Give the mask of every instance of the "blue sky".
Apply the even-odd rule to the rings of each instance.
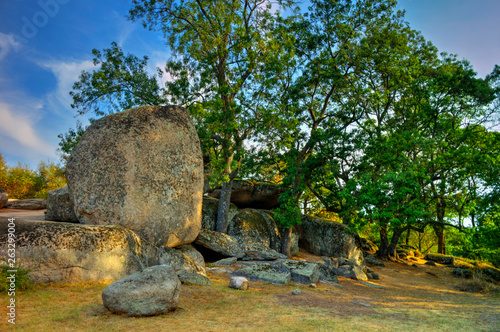
[[[93,69],[91,50],[109,47],[112,41],[116,41],[126,51],[140,56],[147,55],[150,59],[151,69],[164,64],[169,55],[160,34],[146,30],[141,25],[127,21],[125,17],[131,5],[129,0],[0,0],[0,151],[9,165],[14,165],[19,161],[34,168],[42,160],[58,161],[57,148],[58,134],[65,132],[76,123],[75,112],[70,108],[71,100],[68,94],[81,71]],[[400,0],[398,8],[406,10],[406,18],[414,29],[418,30],[442,51],[454,54],[471,62],[479,76],[483,77],[493,69],[494,64],[500,64],[500,0]]]

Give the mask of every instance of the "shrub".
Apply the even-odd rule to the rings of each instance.
[[[6,272],[13,269],[17,270],[15,282],[16,287],[16,291],[22,291],[31,290],[33,287],[33,283],[28,275],[29,271],[25,269],[18,266],[13,268],[7,265],[0,265],[0,277],[2,281],[0,284],[0,293],[4,293],[7,294],[9,289],[9,283],[7,278],[12,273]]]

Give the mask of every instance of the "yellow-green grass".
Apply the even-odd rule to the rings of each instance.
[[[210,274],[214,286],[183,286],[178,311],[154,317],[133,318],[110,313],[102,306],[101,293],[107,283],[83,283],[75,285],[38,285],[32,290],[16,295],[16,326],[10,326],[7,322],[6,308],[8,297],[3,294],[0,301],[0,331],[16,330],[23,331],[223,331],[356,331],[360,330],[379,331],[500,331],[500,296],[493,294],[474,294],[457,291],[454,287],[460,280],[453,279],[449,268],[420,265],[416,267],[387,262],[385,268],[376,268],[382,279],[376,283],[388,289],[370,288],[355,281],[341,278],[343,289],[320,283],[316,289],[294,284],[279,286],[263,283],[251,282],[249,291],[240,291],[227,288],[229,278],[216,274]],[[295,288],[300,288],[303,292],[297,296],[291,294]]]

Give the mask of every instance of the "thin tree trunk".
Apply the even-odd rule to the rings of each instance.
[[[407,231],[405,243],[406,243],[406,246],[409,246],[409,242],[411,233],[411,229],[408,229]]]
[[[380,258],[385,258],[387,257],[387,253],[389,249],[389,242],[388,237],[387,228],[385,225],[381,225],[379,230],[380,236],[380,243],[379,250],[377,254]]]
[[[230,201],[232,190],[232,186],[233,180],[231,179],[230,181],[225,183],[222,185],[221,194],[218,207],[217,215],[217,219],[216,232],[227,233],[229,222],[229,217]]]
[[[444,226],[440,225],[433,225],[433,228],[435,232],[438,242],[438,253],[441,254],[446,254],[445,234]]]
[[[282,248],[281,252],[285,255],[290,258],[292,256],[291,253],[292,233],[293,227],[289,227],[283,231],[283,239]]]

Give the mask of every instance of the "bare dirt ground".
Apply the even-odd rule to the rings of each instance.
[[[0,331],[16,330],[25,331],[227,331],[385,331],[500,331],[500,296],[496,294],[463,293],[457,290],[454,286],[464,281],[451,276],[452,269],[443,265],[428,266],[423,259],[403,263],[385,262],[385,267],[372,267],[380,276],[380,280],[369,282],[386,288],[373,288],[358,281],[340,277],[339,282],[342,288],[319,282],[316,288],[295,284],[277,286],[260,282],[251,282],[249,291],[241,291],[228,288],[229,276],[208,272],[214,286],[182,286],[179,304],[180,308],[174,312],[155,317],[133,318],[110,313],[102,304],[101,292],[109,283],[82,283],[74,285],[52,284],[37,285],[33,290],[16,294],[16,327],[7,323],[6,306],[9,300],[5,294],[0,294]],[[302,251],[298,258],[318,262],[321,258]],[[33,217],[43,216],[43,211],[29,211]],[[298,288],[303,291],[297,295],[292,295],[292,291]]]

